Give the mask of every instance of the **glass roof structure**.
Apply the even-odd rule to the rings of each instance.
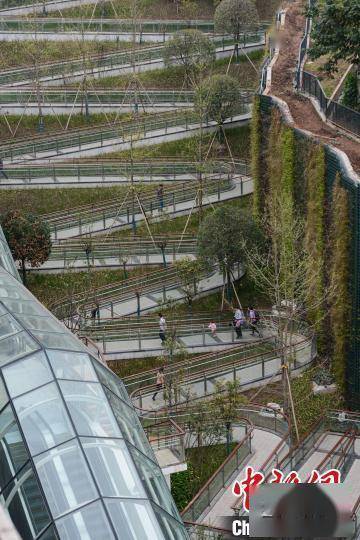
[[[161,471],[122,381],[90,353],[86,347],[59,321],[19,282],[16,270],[1,232],[0,239],[0,501],[6,509],[23,539],[62,540],[163,540],[180,540],[188,538],[186,531]]]

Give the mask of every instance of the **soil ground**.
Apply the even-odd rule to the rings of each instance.
[[[323,142],[344,151],[348,156],[355,171],[360,173],[360,158],[359,143],[341,132],[324,123],[315,110],[310,100],[295,93],[293,86],[293,82],[300,42],[302,38],[305,24],[304,5],[301,0],[286,4],[288,8],[286,14],[285,26],[280,36],[280,53],[272,71],[272,78],[271,93],[285,101],[288,105],[296,127],[311,132]]]

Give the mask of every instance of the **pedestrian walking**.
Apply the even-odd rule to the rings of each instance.
[[[165,385],[164,368],[162,367],[157,371],[156,380],[156,390],[152,397],[152,399],[154,402],[158,393]]]
[[[235,310],[233,323],[236,333],[237,339],[242,337],[242,327],[245,323],[245,318],[243,310],[239,308]]]
[[[4,166],[3,161],[0,157],[0,174],[2,174],[2,176],[6,179],[8,179],[8,177],[4,170]]]
[[[162,313],[159,313],[159,336],[161,340],[162,344],[166,341],[166,333],[165,335],[166,329],[166,320]]]
[[[217,326],[215,322],[215,321],[212,320],[209,324],[208,327],[210,329],[212,337],[214,337],[216,336]]]
[[[94,308],[91,311],[91,317],[93,322],[95,323],[97,317],[98,319],[100,315],[100,313],[99,304],[95,304]]]
[[[261,338],[261,334],[258,328],[258,324],[260,319],[260,317],[258,313],[254,308],[255,307],[251,306],[248,308],[248,312],[249,324],[253,337],[255,335],[255,331]]]
[[[242,334],[242,326],[243,322],[239,319],[236,319],[234,325],[236,334],[236,338],[239,339],[243,337]]]
[[[162,212],[164,207],[164,193],[163,184],[160,184],[157,190],[157,196],[159,204],[160,211]]]

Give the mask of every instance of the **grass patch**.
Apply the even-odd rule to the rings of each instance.
[[[21,66],[26,67],[33,66],[36,61],[40,65],[49,62],[54,62],[74,58],[78,58],[80,54],[90,55],[103,54],[113,51],[129,49],[133,44],[127,42],[101,41],[85,41],[81,43],[74,41],[52,41],[42,40],[37,42],[21,41],[8,42],[6,41],[0,41],[0,69],[8,69]],[[57,16],[55,12],[52,16]]]
[[[175,218],[164,219],[163,221],[151,224],[151,229],[153,234],[180,234],[183,232],[188,216],[186,215]],[[251,205],[251,195],[221,203],[223,205],[229,206],[236,211],[247,210]],[[186,230],[186,234],[197,234],[199,223],[199,214],[193,214],[190,219]],[[116,231],[108,237],[118,238],[131,237],[132,232],[129,228],[125,230]],[[149,235],[145,222],[137,226],[136,234],[139,236],[148,237]],[[206,207],[203,212],[204,217],[213,211],[211,207]],[[151,187],[155,192],[156,186]]]
[[[306,62],[304,69],[309,72],[317,76],[321,84],[326,95],[330,97],[336,88],[342,77],[346,71],[349,65],[349,63],[341,59],[338,63],[338,69],[334,74],[329,74],[323,71],[323,68],[328,59],[327,56],[323,56],[313,61]]]
[[[139,73],[137,77],[143,86],[150,89],[158,89],[162,90],[173,89],[182,89],[185,77],[185,70],[180,66],[170,66],[170,67]],[[242,87],[251,89],[256,88],[258,84],[259,74],[250,63],[245,56],[241,56],[238,64],[235,60],[232,61],[228,74],[238,79]],[[93,85],[102,88],[117,88],[119,89],[128,87],[132,75],[120,75],[118,76],[101,78],[93,80]],[[226,73],[229,60],[225,58],[217,60],[213,69],[204,73],[204,78],[213,74]],[[259,69],[261,65],[264,53],[263,49],[258,51],[254,51],[248,54],[255,66]]]
[[[214,14],[215,8],[213,0],[193,0],[189,2],[170,2],[167,0],[139,0],[136,5],[137,15],[137,19],[189,19],[199,18],[208,19],[212,19]],[[113,0],[113,2],[106,1],[96,7],[94,14],[95,17],[115,18],[130,18],[134,16],[134,3],[130,0]],[[256,6],[261,20],[271,20],[280,3],[279,0],[256,0]],[[93,5],[86,5],[60,10],[63,17],[82,17],[87,18],[91,17],[94,7]],[[36,17],[42,16],[39,12]]]
[[[182,511],[206,482],[214,473],[223,462],[227,456],[225,444],[219,444],[201,448],[190,448],[185,450],[186,460],[189,468],[185,471],[177,473],[171,475],[171,492],[179,511]],[[236,444],[232,442],[231,449],[235,448]]]
[[[20,208],[33,214],[40,215],[67,209],[71,210],[81,205],[96,204],[109,199],[119,198],[119,206],[121,201],[128,189],[128,186],[121,186],[101,187],[91,188],[66,188],[46,189],[42,188],[36,189],[23,189],[1,190],[0,205],[0,215],[8,211]],[[143,192],[155,192],[156,185],[137,184],[137,188]]]
[[[194,0],[190,2],[179,3],[171,2],[167,0],[139,0],[136,4],[136,13],[138,19],[166,19],[189,18],[196,18],[198,17],[211,19],[214,12],[214,6],[212,0]],[[132,18],[134,15],[134,3],[130,0],[113,0],[113,2],[104,2],[96,7],[95,12],[95,17],[120,18]],[[93,12],[94,6],[90,5],[85,5],[61,10],[64,17],[91,17]]]
[[[126,280],[124,273],[121,269],[106,269],[87,272],[78,272],[70,271],[59,274],[50,274],[28,273],[28,288],[47,308],[61,299],[71,298],[75,294],[89,292],[89,301],[100,287],[114,283]],[[136,268],[132,270],[127,270],[131,277],[138,275],[144,274],[143,268]]]
[[[300,437],[304,436],[314,423],[329,410],[343,407],[343,399],[339,391],[333,394],[315,395],[312,392],[312,380],[318,368],[314,367],[309,369],[297,378],[292,379],[291,384]]]
[[[114,122],[116,118],[120,121],[129,120],[132,118],[131,112],[118,115],[115,112],[106,114],[106,116],[102,113],[91,113],[88,117],[81,113],[73,114],[69,120],[70,115],[64,114],[56,115],[43,115],[44,130],[39,132],[39,118],[37,114],[20,116],[18,115],[6,115],[7,123],[2,115],[0,118],[0,139],[9,142],[23,138],[31,137],[35,135],[50,135],[54,133],[59,134],[62,132],[66,135],[65,128],[68,122],[68,129],[86,128],[87,127],[98,126],[102,124],[108,124],[108,121]],[[8,128],[7,121],[13,129],[18,126],[14,137]]]
[[[107,153],[100,159],[113,159],[130,160],[132,155],[133,159],[138,161],[142,160],[162,158],[169,158],[189,160],[198,160],[200,155],[200,137],[197,135],[189,138],[135,148],[131,151],[129,150]],[[231,151],[234,157],[242,160],[249,161],[250,155],[250,147],[249,143],[250,133],[250,125],[240,126],[241,127],[227,128],[226,134]],[[215,140],[209,153],[208,160],[219,158],[230,158],[226,145],[221,145]],[[213,138],[213,133],[203,135],[202,153],[206,154],[208,150],[210,143]],[[79,161],[86,161],[84,159]]]

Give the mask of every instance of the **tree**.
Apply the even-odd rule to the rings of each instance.
[[[191,309],[193,298],[196,296],[198,283],[203,271],[203,266],[202,262],[198,259],[194,260],[189,257],[186,257],[176,262],[175,262],[173,266],[176,271],[178,277],[180,281],[182,289],[185,293],[189,308]]]
[[[227,75],[215,75],[202,82],[196,90],[195,99],[195,110],[202,116],[214,120],[221,126],[225,120],[233,116],[238,112],[239,108],[240,87],[237,80]]]
[[[226,276],[227,288],[227,295],[229,302],[231,298],[232,272],[236,265],[240,263],[245,264],[245,245],[254,243],[261,244],[263,240],[260,230],[249,213],[239,211],[230,207],[220,207],[204,219],[199,229],[198,238],[198,255],[202,259],[209,265],[217,263]]]
[[[247,397],[240,393],[241,384],[239,379],[235,379],[234,381],[219,381],[215,383],[215,393],[212,398],[210,407],[211,407],[213,417],[224,426],[226,435],[227,454],[230,454],[231,432],[231,428],[232,424],[239,416],[238,408],[247,402]]]
[[[314,59],[324,55],[329,55],[324,69],[330,73],[336,71],[339,60],[344,60],[357,65],[358,73],[359,78],[360,44],[360,0],[344,0],[337,2],[333,0],[325,0],[322,2],[317,2],[310,12],[313,19],[313,23],[311,35],[312,44],[309,53],[311,58]]]
[[[222,0],[215,10],[214,20],[215,30],[218,33],[229,34],[233,36],[235,41],[235,50],[237,61],[239,56],[239,42],[241,33],[253,29],[258,22],[258,13],[255,4],[252,0]]]
[[[175,33],[171,40],[166,42],[164,49],[164,62],[166,67],[176,64],[182,66],[185,72],[185,79],[188,86],[193,85],[202,72],[212,66],[215,60],[215,46],[211,40],[199,30],[189,29],[185,29]]]
[[[25,213],[15,210],[7,213],[2,220],[2,227],[14,259],[20,262],[24,284],[26,284],[26,263],[32,267],[39,267],[47,260],[50,254],[52,245],[49,225],[40,218],[29,213]]]

